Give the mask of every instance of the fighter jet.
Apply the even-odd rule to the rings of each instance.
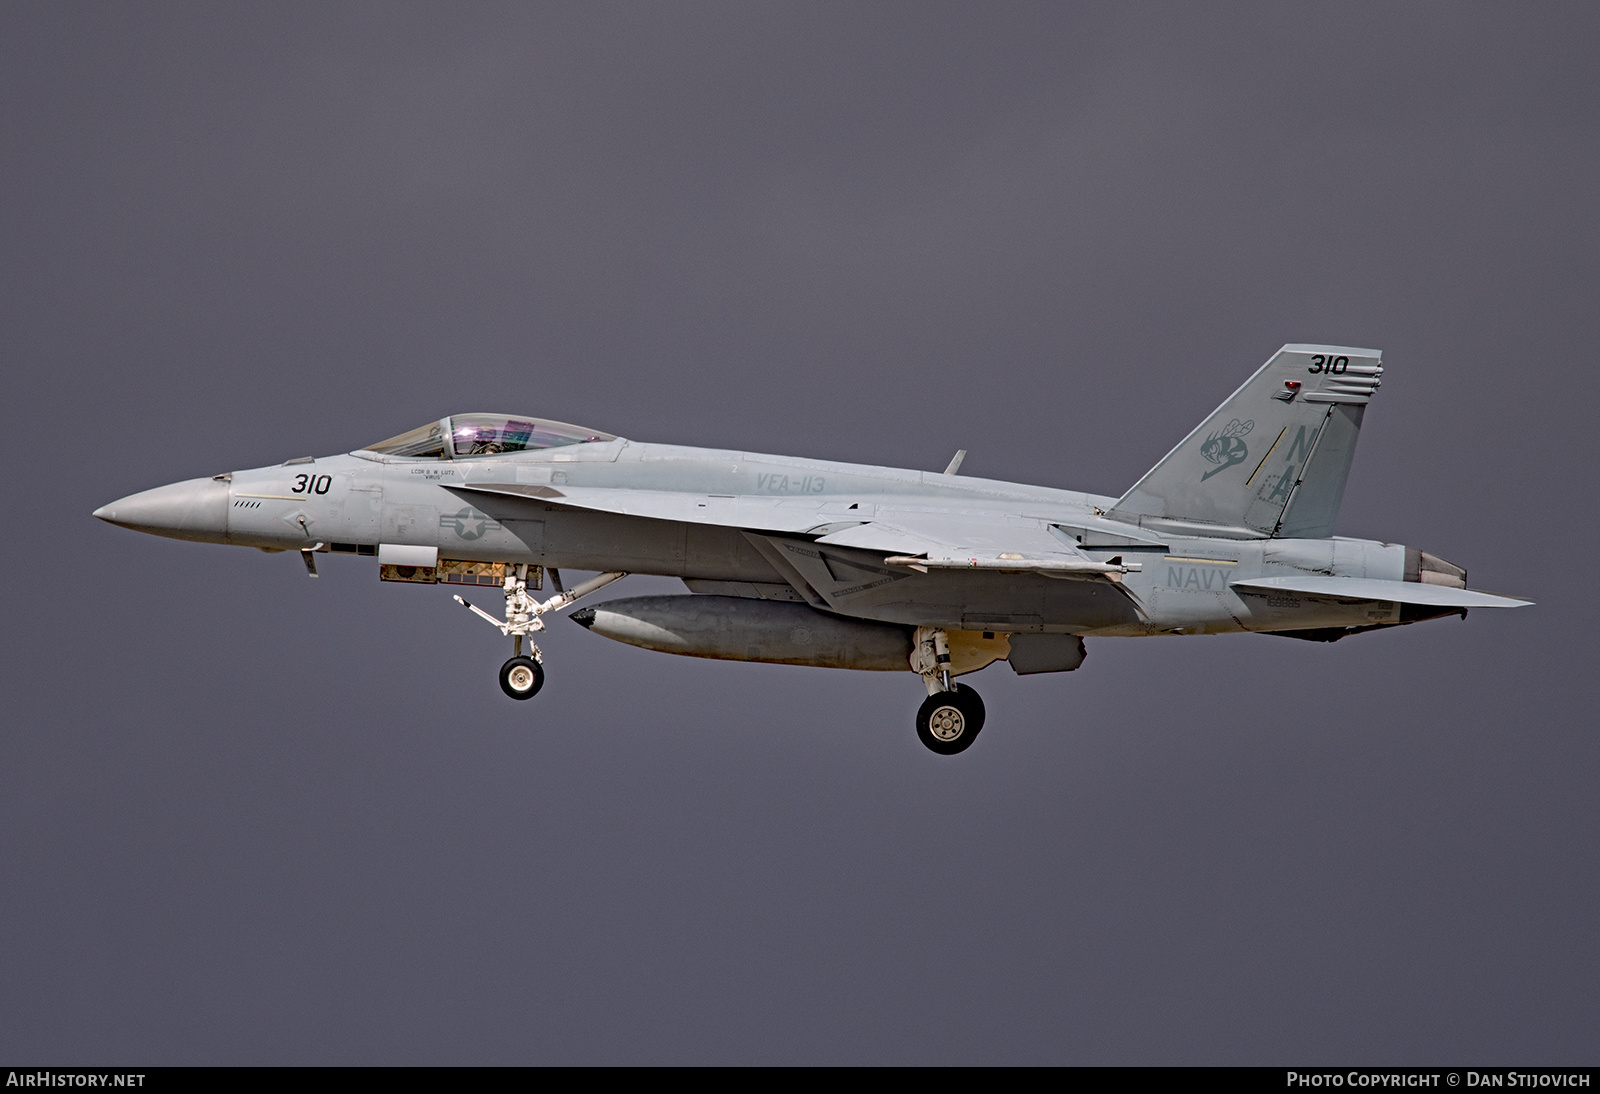
[[[570,613],[593,633],[646,649],[709,658],[917,674],[927,693],[914,721],[921,743],[943,756],[967,750],[985,725],[984,704],[962,677],[1002,660],[1023,675],[1070,672],[1084,663],[1087,639],[1252,632],[1321,642],[1489,607],[1521,607],[1527,600],[1467,590],[1465,569],[1413,547],[1332,535],[1364,414],[1383,373],[1379,351],[1326,345],[1287,344],[1137,482],[1117,497],[963,476],[964,449],[939,473],[634,441],[557,421],[502,412],[454,414],[353,452],[198,478],[134,494],[96,510],[94,516],[124,527],[173,538],[299,552],[311,577],[322,552],[373,558],[381,580],[471,588],[504,598],[503,616],[454,598],[512,641],[499,684],[511,699],[530,700],[545,682],[544,655],[533,640],[548,618],[629,573],[681,578],[688,592],[608,600]],[[560,571],[599,571],[568,589]]]

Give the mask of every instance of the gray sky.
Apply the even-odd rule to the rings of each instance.
[[[23,449],[6,481],[4,727],[0,740],[0,1058],[43,1062],[1593,1063],[1600,1020],[1594,542],[1593,338],[1600,284],[1598,13],[1592,5],[14,4],[0,12],[0,303],[7,399]],[[494,686],[503,642],[434,589],[381,586],[366,560],[328,559],[311,583],[294,557],[140,537],[89,518],[96,505],[172,480],[355,448],[453,411],[501,408],[573,421],[630,437],[936,469],[965,446],[969,474],[1120,493],[1284,341],[1381,346],[1388,372],[1365,427],[1339,530],[1419,546],[1469,568],[1473,585],[1541,603],[1321,646],[1257,636],[1095,641],[1080,672],[1021,680],[999,665],[972,679],[990,708],[987,733],[957,761],[927,754],[912,734],[916,678],[670,659],[555,623],[540,698],[513,705]]]

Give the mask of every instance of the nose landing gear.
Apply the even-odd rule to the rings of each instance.
[[[506,603],[505,620],[499,619],[456,595],[453,599],[513,640],[513,657],[500,668],[499,679],[501,688],[508,697],[520,700],[530,699],[542,688],[545,676],[541,652],[530,636],[535,632],[544,630],[543,615],[569,606],[585,596],[627,575],[621,571],[603,573],[545,601],[536,601],[527,591],[527,564],[518,564],[508,568],[504,589]],[[522,646],[527,638],[530,656],[524,656]]]
[[[514,656],[503,665],[499,674],[500,685],[505,694],[514,699],[523,700],[530,699],[542,688],[545,674],[541,663],[533,658],[521,656]]]

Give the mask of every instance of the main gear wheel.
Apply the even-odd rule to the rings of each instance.
[[[984,705],[977,692],[969,686],[957,682],[952,690],[935,693],[926,699],[917,713],[916,726],[918,737],[928,749],[942,755],[953,755],[968,749],[981,730],[985,719]]]

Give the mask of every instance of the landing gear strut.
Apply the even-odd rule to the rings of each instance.
[[[501,689],[511,698],[521,700],[532,698],[543,686],[545,676],[541,652],[530,636],[535,632],[545,630],[543,615],[569,606],[583,597],[627,575],[623,572],[606,572],[586,581],[569,591],[560,591],[547,601],[536,601],[527,591],[527,563],[508,567],[504,585],[506,608],[504,621],[456,596],[452,598],[513,640],[513,656],[500,668],[499,679]],[[530,656],[524,656],[523,649],[526,637]],[[552,570],[552,577],[558,591],[561,585]]]
[[[917,713],[916,730],[919,738],[927,748],[940,755],[955,755],[969,747],[983,727],[985,716],[984,704],[976,691],[967,685],[953,682],[948,636],[942,628],[917,628],[910,666],[922,676],[929,694]]]

